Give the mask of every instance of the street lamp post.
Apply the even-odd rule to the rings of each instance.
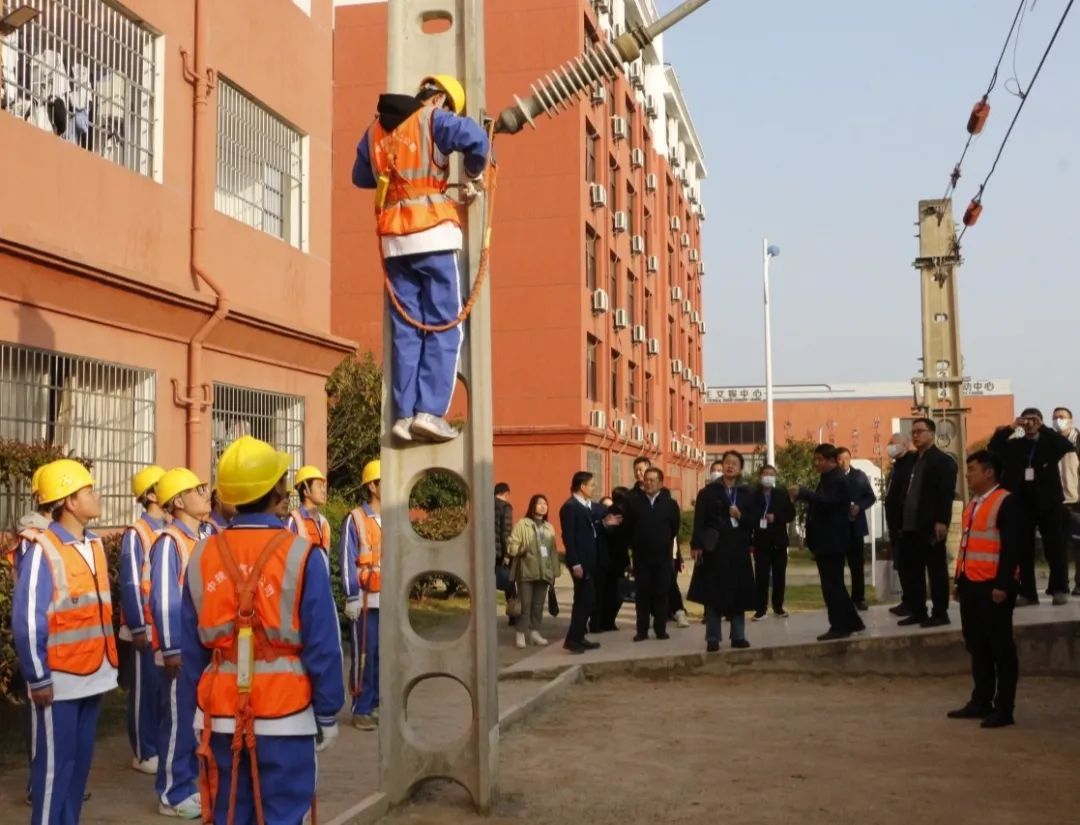
[[[772,358],[769,277],[769,263],[771,258],[779,256],[780,252],[779,248],[768,244],[767,238],[763,238],[763,276],[764,298],[765,341],[766,401],[766,422],[767,462],[775,467],[775,443],[772,374]]]

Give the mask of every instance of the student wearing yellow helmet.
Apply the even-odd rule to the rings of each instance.
[[[416,95],[384,94],[379,97],[377,118],[359,142],[352,180],[359,188],[374,189],[377,230],[386,273],[399,303],[409,317],[432,326],[454,322],[462,308],[458,258],[463,243],[459,205],[447,196],[451,155],[456,151],[464,154],[464,169],[469,179],[478,180],[485,170],[490,147],[486,131],[476,122],[464,116],[465,92],[460,81],[450,75],[434,75],[423,78]],[[441,332],[418,330],[396,311],[391,312],[392,354],[391,386],[395,421],[391,431],[398,440],[448,441],[460,435],[446,420],[456,381],[456,367],[463,336],[460,324]]]
[[[306,465],[298,470],[294,479],[294,487],[299,498],[300,506],[291,512],[286,522],[286,527],[296,534],[307,538],[322,550],[328,561],[331,532],[329,523],[319,510],[326,504],[328,495],[328,483],[324,474],[316,466]]]

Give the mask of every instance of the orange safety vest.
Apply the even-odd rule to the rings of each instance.
[[[142,566],[140,572],[140,593],[144,616],[144,624],[149,627],[152,623],[149,606],[150,582],[150,551],[160,532],[155,530],[143,519],[139,518],[128,529],[134,530],[142,545],[143,551]],[[121,624],[127,625],[127,619],[123,614],[121,605]]]
[[[381,589],[381,527],[373,511],[369,513],[369,507],[365,505],[353,510],[350,515],[353,520],[358,539],[357,558],[358,576],[361,588],[367,593],[379,593]]]
[[[43,549],[43,557],[50,568],[53,580],[53,594],[47,611],[49,635],[47,645],[49,667],[53,671],[85,676],[98,672],[106,658],[113,667],[118,667],[117,648],[113,630],[111,593],[107,559],[100,539],[92,539],[91,545],[94,556],[93,571],[74,545],[66,544],[51,530],[45,530],[36,537],[36,543]]]
[[[174,524],[170,523],[158,534],[158,538],[165,534],[169,535],[176,543],[181,559],[179,575],[179,582],[182,590],[189,560],[198,540],[188,535]],[[151,576],[150,553],[145,556],[145,575],[146,585],[144,603],[144,615],[146,626],[150,628],[152,648],[156,652],[161,649],[158,629],[154,624],[149,600]]]
[[[302,534],[314,545],[320,547],[324,552],[328,552],[331,540],[330,525],[319,513],[316,518],[303,516],[299,509],[291,512],[291,517],[299,529],[302,525],[304,530]]]
[[[956,577],[962,575],[971,582],[993,581],[997,577],[1001,546],[1001,535],[997,523],[997,517],[1004,500],[1009,494],[1005,489],[998,487],[979,503],[974,500],[966,506],[963,517],[963,531],[956,564]],[[1014,573],[1018,578],[1018,568]]]
[[[378,236],[402,236],[426,230],[445,222],[461,225],[459,206],[446,195],[449,176],[449,164],[437,161],[437,149],[433,135],[434,107],[425,105],[389,133],[376,119],[369,132],[369,150],[371,166],[375,179],[385,178],[387,182],[382,204],[376,203],[377,230]]]

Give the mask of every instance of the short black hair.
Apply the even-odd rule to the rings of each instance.
[[[268,492],[258,499],[252,502],[236,506],[237,512],[245,514],[255,514],[269,512],[275,503],[275,499],[278,495],[277,490],[284,476],[278,481]]]
[[[936,423],[932,419],[924,417],[920,417],[912,420],[911,425],[913,426],[920,423],[927,425],[926,426],[932,433],[936,433]]]
[[[981,449],[973,453],[967,457],[967,463],[977,463],[984,468],[989,468],[993,470],[995,479],[999,479],[1002,471],[1002,464],[1000,458],[995,454],[985,449]]]
[[[728,450],[723,453],[720,460],[721,465],[725,461],[727,457],[732,456],[736,457],[738,460],[741,468],[745,467],[745,460],[741,453],[735,450]]]
[[[571,486],[571,494],[579,492],[582,485],[593,479],[594,475],[593,473],[586,471],[576,471],[572,477]]]
[[[633,467],[636,469],[641,464],[643,464],[651,466],[652,463],[650,459],[645,456],[638,456],[633,462]]]
[[[845,446],[839,446],[835,449],[837,450],[837,455],[844,454],[851,455],[851,452],[849,448]]]
[[[722,467],[723,462],[722,458],[717,458],[711,463],[710,468],[710,472],[715,471],[717,467]]]
[[[1070,419],[1073,415],[1072,411],[1067,407],[1059,406],[1054,409],[1053,413],[1056,413],[1060,411],[1066,413]]]
[[[815,448],[814,453],[829,461],[837,461],[838,451],[836,447],[830,443],[822,443]]]
[[[777,472],[776,466],[769,464],[763,464],[759,469],[759,475],[763,473],[768,470],[775,472]]]
[[[1032,407],[1028,407],[1023,410],[1020,417],[1036,416],[1042,420],[1043,416],[1041,412],[1038,408]]]
[[[658,477],[658,481],[662,483],[664,480],[664,475],[662,471],[659,467],[650,466],[645,472],[645,475],[654,474]]]
[[[426,84],[415,94],[415,99],[420,102],[424,102],[441,94],[446,94],[445,90],[434,84]]]
[[[508,483],[504,482],[498,482],[494,487],[494,495],[497,496],[506,494],[511,492],[510,487]]]

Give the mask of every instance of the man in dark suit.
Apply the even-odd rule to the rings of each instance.
[[[844,567],[847,550],[850,543],[850,514],[851,496],[849,484],[838,465],[838,451],[833,444],[821,444],[814,450],[813,461],[815,470],[822,475],[815,491],[795,485],[788,489],[791,500],[809,503],[806,525],[806,538],[807,544],[816,561],[830,626],[828,631],[817,638],[822,641],[845,638],[866,629],[844,584]]]
[[[650,467],[645,471],[641,495],[631,497],[628,528],[633,559],[637,629],[634,641],[647,640],[651,616],[656,639],[669,639],[666,626],[669,615],[668,598],[673,574],[672,549],[677,538],[680,525],[680,508],[663,484],[663,473],[659,468]]]
[[[973,496],[964,513],[962,539],[957,559],[954,596],[959,602],[964,641],[971,658],[974,687],[969,701],[964,707],[947,713],[948,718],[968,719],[981,718],[984,729],[1012,725],[1018,674],[1018,660],[1013,634],[1013,613],[1018,587],[1017,574],[1023,541],[1025,515],[1019,497],[999,487],[1000,462],[994,454],[982,449],[968,457],[966,470],[969,489]]]
[[[1052,595],[1054,606],[1068,603],[1068,571],[1065,553],[1065,516],[1063,508],[1064,496],[1058,464],[1062,458],[1075,450],[1068,438],[1044,425],[1041,412],[1035,408],[1026,408],[1014,422],[995,431],[988,447],[1002,462],[1002,486],[1018,497],[1026,514],[1027,525],[1021,550],[1019,607],[1038,603],[1034,564],[1034,534],[1037,527],[1041,535],[1045,556],[1050,569],[1049,591]],[[1024,437],[1014,437],[1014,432],[1023,429]]]
[[[865,598],[865,557],[864,553],[865,537],[869,535],[869,526],[867,513],[878,501],[867,475],[861,470],[852,467],[852,459],[850,451],[845,446],[837,449],[839,467],[844,474],[851,491],[851,500],[849,516],[850,534],[846,557],[851,579],[851,598],[858,610],[864,611],[869,608]]]
[[[928,418],[917,418],[912,422],[911,438],[916,450],[916,459],[909,474],[900,509],[901,549],[901,564],[899,571],[910,615],[900,620],[899,624],[932,627],[950,624],[948,612],[949,586],[946,545],[956,488],[957,467],[953,458],[935,446],[936,424]],[[926,605],[926,578],[929,574],[933,613],[928,615]]]
[[[509,624],[514,627],[516,619],[509,611],[510,600],[517,598],[516,586],[509,574],[510,559],[507,553],[508,542],[513,526],[513,512],[510,500],[510,485],[505,482],[499,482],[494,486],[495,538],[495,562],[497,587],[503,590],[506,599]]]
[[[889,545],[892,556],[893,568],[899,572],[902,568],[901,553],[901,544],[903,509],[903,503],[912,469],[917,459],[917,453],[914,449],[908,436],[899,432],[892,435],[886,449],[887,454],[892,461],[892,467],[887,478],[884,500],[885,519],[889,537]],[[910,616],[913,612],[907,603],[906,594],[902,593],[900,603],[890,608],[889,612],[900,617]]]
[[[604,515],[604,510],[592,501],[595,490],[595,481],[592,473],[580,470],[572,477],[570,498],[562,505],[559,515],[562,537],[566,553],[566,561],[573,578],[574,593],[570,624],[564,644],[565,649],[576,654],[600,647],[599,643],[586,640],[587,622],[594,609],[598,538],[600,530],[621,525],[622,516],[612,514]]]

